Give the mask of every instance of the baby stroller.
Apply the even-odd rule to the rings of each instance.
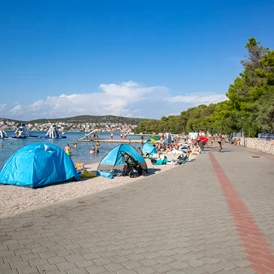
[[[184,155],[182,155],[178,156],[177,160],[177,164],[182,165],[180,164],[185,164],[188,159],[188,155],[186,154]]]
[[[123,152],[122,157],[122,159],[125,163],[126,164],[122,172],[122,176],[129,176],[132,178],[137,177],[141,175],[145,175],[146,173],[145,169],[144,171],[143,169],[137,161],[128,154],[125,152]]]

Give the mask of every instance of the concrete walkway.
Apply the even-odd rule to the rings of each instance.
[[[0,219],[0,274],[50,273],[76,274],[81,273],[121,274],[186,273],[190,274],[215,273],[237,273],[241,274],[262,273],[274,273],[274,157],[262,154],[226,144],[222,153],[218,153],[217,148],[208,149],[194,161],[165,172],[151,176],[127,185],[38,210]]]

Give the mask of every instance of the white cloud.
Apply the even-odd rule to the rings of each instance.
[[[146,87],[132,81],[128,82],[124,82],[120,84],[100,84],[98,92],[79,94],[69,94],[71,95],[62,94],[58,96],[48,97],[44,100],[39,100],[29,105],[24,106],[19,104],[10,110],[9,113],[15,118],[25,119],[28,120],[40,118],[47,118],[66,117],[80,115],[113,115],[130,117],[131,116],[139,117],[143,116],[141,104],[150,98],[155,98],[155,94],[161,98],[168,92],[168,88],[161,86],[156,86]],[[137,108],[136,104],[140,105]]]
[[[41,118],[58,118],[82,115],[113,115],[129,117],[152,118],[160,118],[171,113],[178,113],[174,115],[177,115],[191,107],[201,104],[206,104],[215,103],[226,100],[225,95],[219,94],[197,94],[172,96],[171,92],[167,87],[161,86],[153,86],[147,87],[133,81],[129,81],[118,84],[101,84],[98,91],[88,93],[62,94],[58,96],[49,96],[44,99],[39,100],[27,105],[23,105],[19,103],[8,112],[10,117],[3,113],[3,117],[25,120],[29,120]],[[0,105],[0,114],[3,107],[8,108],[4,105]]]
[[[195,94],[193,95],[182,95],[171,97],[169,97],[165,98],[165,100],[171,103],[181,103],[196,104],[194,105],[200,104],[204,104],[217,103],[228,99],[227,98],[224,94]]]

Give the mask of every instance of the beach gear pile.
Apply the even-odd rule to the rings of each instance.
[[[147,165],[145,160],[141,154],[137,150],[137,149],[127,144],[121,144],[112,149],[101,161],[98,166],[97,171],[98,174],[107,178],[114,178],[114,176],[125,176],[136,177],[147,173]]]

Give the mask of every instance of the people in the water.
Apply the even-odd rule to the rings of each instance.
[[[96,152],[95,146],[93,144],[92,147],[90,151],[90,154],[95,154]]]
[[[71,151],[70,146],[71,145],[67,144],[64,149],[65,153],[70,156],[71,156]]]
[[[99,153],[100,146],[100,142],[98,140],[96,143],[96,153]]]

